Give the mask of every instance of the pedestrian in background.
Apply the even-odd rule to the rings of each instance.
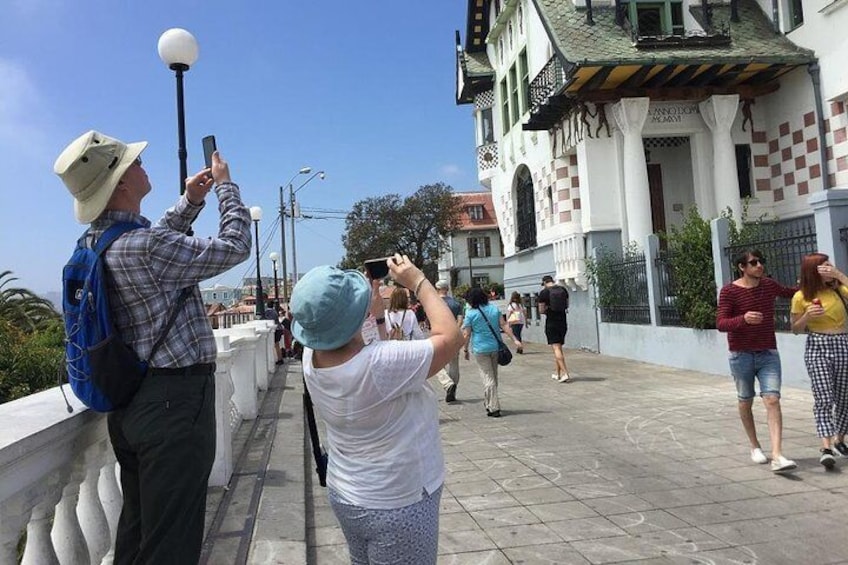
[[[496,305],[489,304],[488,294],[478,287],[474,287],[469,290],[467,297],[469,306],[462,325],[465,342],[464,352],[465,360],[469,359],[469,342],[474,353],[475,361],[479,368],[484,390],[484,403],[488,416],[497,418],[501,416],[500,406],[498,394],[498,365],[497,360],[500,343],[500,332],[506,333],[510,337],[517,347],[522,347],[522,343],[516,339]]]
[[[453,358],[452,357],[447,367],[447,370],[443,369],[436,375],[445,392],[445,401],[449,403],[456,400],[456,391],[460,380],[459,361],[459,350]],[[456,299],[449,295],[449,284],[447,280],[438,280],[435,286],[438,293],[453,314],[459,328],[461,328],[464,317],[462,305]]]
[[[817,435],[821,439],[820,464],[829,470],[835,466],[835,455],[848,458],[848,448],[844,442],[845,435],[848,431],[848,335],[846,327],[846,306],[844,301],[848,296],[848,278],[829,262],[827,254],[813,253],[802,258],[800,281],[800,289],[793,297],[791,304],[792,329],[795,333],[808,331],[804,358],[810,380],[814,404],[813,409]]]
[[[401,286],[395,286],[390,298],[390,302],[389,309],[384,312],[389,339],[396,340],[415,340],[426,339],[426,336],[420,327],[415,312],[410,309],[409,292],[407,289]]]
[[[791,298],[797,289],[785,287],[764,275],[765,261],[761,251],[750,249],[739,252],[734,258],[734,263],[741,276],[723,287],[720,292],[717,311],[717,329],[728,334],[729,360],[730,370],[736,384],[739,414],[751,448],[750,458],[756,463],[765,464],[769,462],[758,440],[752,410],[756,379],[759,385],[760,395],[766,408],[772,455],[771,468],[773,472],[780,473],[796,468],[796,463],[782,455],[782,415],[780,403],[781,375],[780,359],[776,344],[774,317],[774,301],[777,296]]]
[[[251,251],[250,216],[241,199],[239,187],[231,181],[228,165],[215,151],[211,169],[204,169],[185,180],[185,192],[155,225],[141,214],[141,202],[152,188],[140,156],[148,142],[125,143],[92,130],[70,143],[56,160],[54,169],[74,197],[76,218],[80,223],[91,224],[89,232],[96,239],[115,223],[130,222],[144,226],[122,234],[102,255],[108,273],[111,320],[122,339],[150,367],[130,403],[107,414],[108,434],[119,466],[123,503],[116,534],[113,562],[117,565],[141,564],[184,565],[199,562],[204,530],[208,478],[213,464],[216,445],[215,420],[215,364],[218,349],[197,284],[223,273],[247,259]],[[205,197],[213,189],[218,201],[218,234],[210,238],[186,234],[205,205]],[[177,310],[175,321],[165,335],[159,335],[173,310]],[[153,353],[157,340],[163,340]]]
[[[526,323],[525,313],[520,294],[517,292],[513,292],[510,299],[510,302],[507,308],[507,321],[514,335],[518,341],[522,341],[522,330]],[[517,347],[517,354],[523,354],[523,347]]]
[[[280,343],[284,332],[279,316],[278,312],[273,301],[269,300],[263,313],[263,319],[270,321],[274,323],[274,348],[276,365],[280,365],[284,363],[283,355]]]
[[[305,275],[294,289],[291,306],[294,315],[293,334],[306,347],[303,357],[303,375],[317,413],[326,423],[328,452],[327,484],[329,501],[348,543],[351,564],[392,563],[433,565],[437,562],[440,500],[445,473],[439,430],[438,407],[434,391],[427,382],[462,348],[462,338],[452,313],[422,272],[405,256],[396,255],[388,260],[390,276],[398,283],[415,290],[431,321],[432,331],[428,339],[408,341],[377,340],[366,344],[362,337],[362,325],[369,311],[377,320],[382,339],[386,337],[379,280],[370,284],[359,271],[345,271],[329,266],[317,267]]]
[[[569,292],[560,285],[556,284],[552,276],[547,275],[542,278],[542,289],[537,298],[540,314],[546,315],[545,332],[547,342],[551,347],[554,356],[555,366],[555,372],[551,374],[551,378],[560,382],[566,382],[570,379],[567,369],[563,347],[568,328],[567,321],[567,315],[569,304]]]

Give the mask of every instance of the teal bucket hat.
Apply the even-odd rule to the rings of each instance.
[[[353,270],[344,270],[331,266],[319,266],[311,270],[298,281],[292,294],[290,307],[293,318],[292,333],[295,339],[306,347],[317,350],[334,350],[348,343],[360,329],[366,317],[371,300],[371,288],[366,278],[360,272]]]

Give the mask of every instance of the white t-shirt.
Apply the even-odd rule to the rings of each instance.
[[[394,312],[387,310],[385,311],[386,325],[386,329],[389,334],[394,326],[399,326],[401,327],[406,340],[421,340],[427,337],[422,330],[416,318],[415,312],[409,310]]]
[[[391,509],[403,507],[421,500],[423,490],[431,494],[444,483],[444,463],[438,427],[437,399],[427,379],[434,352],[431,340],[414,341],[377,341],[367,345],[354,357],[341,365],[329,368],[314,368],[312,364],[312,349],[305,348],[303,358],[303,371],[316,411],[326,424],[329,459],[327,484],[351,504],[373,509]]]

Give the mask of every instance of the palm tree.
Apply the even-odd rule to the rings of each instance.
[[[50,322],[60,318],[60,315],[49,301],[36,295],[32,291],[22,288],[12,287],[6,288],[9,284],[19,279],[12,277],[12,271],[2,271],[0,275],[0,319],[8,322],[22,330],[28,332],[44,328]]]

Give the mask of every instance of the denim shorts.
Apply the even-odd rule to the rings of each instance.
[[[732,351],[729,355],[730,370],[736,384],[738,400],[751,400],[755,397],[754,380],[759,381],[760,396],[768,394],[780,397],[781,379],[781,365],[778,350],[750,351]]]

